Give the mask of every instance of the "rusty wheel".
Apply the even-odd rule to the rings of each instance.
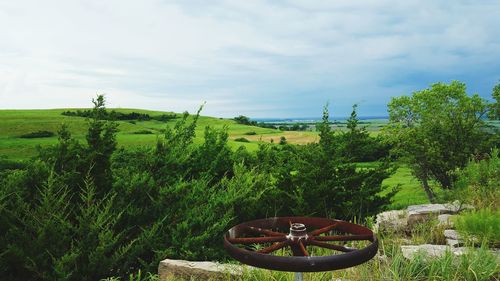
[[[229,255],[242,263],[257,267],[274,270],[298,272],[308,272],[327,271],[351,267],[369,261],[378,251],[378,240],[371,230],[365,227],[347,222],[338,220],[323,218],[293,217],[277,217],[267,219],[256,220],[240,224],[228,230],[224,237],[224,246]],[[310,255],[307,248],[318,247],[333,250],[332,255],[320,256]],[[368,241],[367,246],[360,248],[351,248],[338,244],[339,241],[364,241]],[[278,256],[271,253],[288,247],[292,250],[290,256]]]

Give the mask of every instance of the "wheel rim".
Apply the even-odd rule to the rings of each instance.
[[[242,223],[228,230],[224,237],[224,246],[229,255],[242,263],[257,267],[280,271],[305,272],[327,271],[346,268],[361,264],[369,260],[378,252],[378,240],[371,230],[365,227],[347,222],[333,219],[300,217],[276,217]],[[357,249],[344,247],[343,245],[333,244],[328,242],[351,241],[361,241],[363,240],[371,242],[365,247]],[[334,254],[325,256],[310,256],[307,247],[316,247],[334,250]],[[287,247],[291,248],[293,256],[275,256],[271,253]],[[237,246],[246,246],[254,244],[271,244],[260,249],[254,250]],[[333,231],[343,234],[341,235],[327,235]],[[281,230],[289,228],[289,234]],[[336,255],[335,252],[342,252]]]

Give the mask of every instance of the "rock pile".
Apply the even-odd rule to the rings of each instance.
[[[457,201],[446,204],[429,204],[409,206],[406,210],[389,211],[378,214],[376,219],[375,232],[405,232],[410,233],[413,226],[435,217],[438,221],[438,226],[442,226],[444,229],[443,235],[446,240],[446,245],[434,245],[430,244],[416,245],[402,245],[401,248],[403,256],[408,259],[412,259],[417,253],[421,253],[428,257],[441,257],[448,251],[456,255],[460,255],[465,253],[464,241],[458,232],[454,229],[452,216],[464,210],[474,208],[469,205],[462,205]]]
[[[410,206],[405,210],[401,210],[389,211],[378,214],[376,218],[376,223],[374,229],[377,232],[397,232],[408,231],[412,226],[416,224],[432,218],[437,217],[441,223],[452,226],[450,219],[451,215],[456,214],[464,210],[473,208],[473,206],[461,204],[457,201],[446,204],[432,204],[414,205]]]

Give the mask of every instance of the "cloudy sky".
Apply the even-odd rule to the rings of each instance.
[[[346,116],[354,102],[359,104],[360,115],[386,115],[386,105],[390,98],[425,88],[432,82],[459,80],[466,82],[470,93],[477,93],[486,98],[491,96],[491,89],[500,80],[500,1],[379,0],[367,1],[253,0],[235,1],[181,0],[177,1],[159,0],[126,1],[122,0],[0,1],[0,108],[40,108],[89,107],[91,98],[98,93],[106,94],[109,107],[143,108],[176,111],[193,111],[205,101],[204,115],[231,117],[241,114],[253,117],[307,117],[320,116],[322,107],[329,100],[333,116]]]

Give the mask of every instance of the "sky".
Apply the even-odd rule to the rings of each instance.
[[[500,81],[500,1],[380,0],[355,1],[351,0],[320,1],[302,0],[246,0],[242,1],[206,0],[185,0],[179,1],[157,0],[126,1],[122,0],[32,0],[2,0],[0,4],[0,109],[90,107],[92,98],[99,94],[105,94],[108,107],[137,108],[193,113],[204,102],[203,115],[226,117],[242,115],[258,118],[316,117],[321,115],[323,106],[328,102],[332,116],[348,116],[354,103],[359,104],[358,116],[387,116],[387,103],[391,98],[427,88],[431,83],[458,80],[467,83],[468,93],[477,93],[485,98],[491,97],[491,89]]]

